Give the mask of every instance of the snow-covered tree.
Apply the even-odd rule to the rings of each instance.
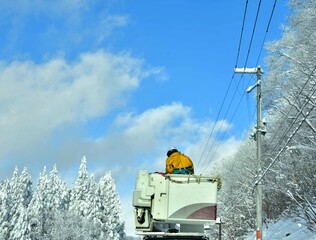
[[[47,177],[46,166],[40,174],[34,193],[32,191],[32,180],[25,167],[20,176],[16,167],[10,180],[5,180],[0,183],[0,239],[17,240],[68,240],[77,239],[88,240],[96,239],[100,240],[117,239],[123,239],[124,235],[124,226],[120,219],[120,203],[115,188],[115,183],[110,173],[102,177],[98,184],[96,184],[93,173],[88,179],[88,174],[86,166],[86,158],[83,157],[80,167],[78,178],[71,190],[67,189],[66,183],[59,178],[56,165]]]
[[[46,201],[45,205],[47,210],[46,215],[46,220],[45,229],[47,229],[44,236],[50,239],[52,238],[52,234],[51,232],[56,222],[61,220],[57,218],[60,214],[60,212],[63,213],[67,210],[68,210],[69,199],[69,195],[67,189],[66,183],[59,178],[57,174],[58,174],[57,168],[56,165],[54,165],[49,177],[47,184],[47,196],[45,197]]]
[[[47,203],[49,199],[48,198],[48,179],[46,170],[45,166],[43,170],[40,174],[38,182],[32,199],[29,206],[30,227],[31,235],[32,239],[41,239],[46,235],[49,230],[47,227],[49,211]]]
[[[30,233],[29,219],[27,210],[25,206],[21,203],[20,204],[18,207],[18,213],[17,218],[14,222],[14,224],[10,233],[10,235],[8,239],[13,240],[31,240]]]
[[[268,170],[263,179],[263,208],[264,222],[272,221],[282,216],[295,216],[308,226],[312,231],[316,231],[316,215],[315,211],[316,205],[316,190],[313,186],[316,181],[316,86],[316,13],[315,9],[316,0],[291,0],[292,13],[281,39],[268,45],[269,54],[266,71],[267,75],[262,77],[263,89],[262,94],[268,133],[263,137],[262,152],[262,170]],[[224,167],[217,172],[223,178],[223,187],[219,195],[218,213],[226,223],[222,233],[228,238],[241,239],[248,230],[254,230],[255,221],[254,187],[256,171],[255,141],[251,144],[247,139],[241,146],[237,154],[232,159],[224,159]]]
[[[8,194],[10,199],[9,206],[9,219],[10,227],[9,229],[10,233],[14,225],[16,225],[17,220],[19,217],[19,213],[18,209],[20,205],[22,200],[21,197],[21,191],[20,187],[19,178],[18,167],[15,167],[13,174],[13,175],[10,181],[10,185]]]
[[[86,217],[88,215],[87,206],[87,201],[89,189],[88,190],[89,184],[88,174],[87,170],[86,163],[86,159],[85,155],[82,159],[79,171],[79,175],[77,180],[71,190],[70,201],[70,207],[69,205],[70,210],[82,217]]]
[[[71,240],[75,239],[82,240],[99,239],[97,238],[91,238],[85,226],[84,227],[85,220],[77,214],[76,214],[71,211],[60,211],[56,216],[56,220],[51,232],[51,240]]]
[[[124,235],[124,226],[120,218],[121,212],[119,197],[116,191],[116,188],[114,180],[111,175],[111,171],[104,176],[100,180],[98,186],[98,191],[102,200],[100,208],[100,220],[102,223],[102,229],[103,233],[106,238],[105,239],[111,240],[116,240],[123,239]]]
[[[89,189],[87,201],[87,217],[88,223],[93,223],[91,224],[86,224],[86,228],[88,229],[89,234],[92,239],[96,239],[100,238],[101,234],[101,222],[99,218],[98,219],[101,205],[102,199],[100,199],[100,194],[99,196],[98,191],[94,176],[92,173],[90,178],[89,185]]]
[[[32,192],[33,194],[32,187],[32,182],[31,177],[26,168],[24,168],[19,178],[20,198],[21,198],[23,207],[27,208],[32,198]]]
[[[66,183],[62,180],[59,178],[58,173],[57,167],[58,166],[54,165],[52,171],[50,172],[48,188],[48,197],[49,201],[48,206],[51,211],[54,212],[66,210],[68,209],[69,201],[69,196]]]
[[[13,206],[11,210],[12,214],[10,221],[11,227],[10,235],[9,239],[29,239],[29,220],[27,212],[27,208],[31,200],[32,196],[32,184],[31,177],[28,172],[26,168],[23,169],[22,174],[18,177],[18,171],[16,167],[14,174],[11,184],[12,182],[12,206]]]
[[[212,173],[220,176],[223,182],[222,188],[218,193],[218,214],[225,223],[225,228],[223,231],[223,237],[229,239],[232,235],[236,239],[245,235],[249,230],[254,228],[255,224],[255,204],[253,190],[254,179],[256,172],[256,166],[257,162],[256,157],[256,146],[253,140],[248,139],[243,142],[238,151],[235,155],[221,160],[220,164],[215,163],[211,171]],[[217,236],[217,229],[213,228],[210,233],[212,237]],[[216,166],[221,166],[220,168]]]
[[[1,183],[0,196],[0,203],[1,201],[0,210],[0,239],[6,239],[9,237],[10,229],[10,214],[11,202],[10,185],[9,180],[6,180]]]
[[[299,218],[303,217],[310,228],[316,230],[316,215],[314,210],[316,206],[315,196],[316,190],[312,185],[316,180],[316,172],[315,168],[316,158],[316,87],[316,21],[315,0],[306,0],[302,1],[291,1],[293,13],[281,39],[269,45],[270,56],[267,60],[269,72],[265,79],[263,95],[269,126],[263,159],[266,166],[273,163],[266,177],[267,182],[266,187],[269,192],[265,206],[268,206],[273,209],[273,214],[267,217],[276,217],[281,213],[291,215],[296,214]]]

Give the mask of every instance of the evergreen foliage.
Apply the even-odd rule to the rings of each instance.
[[[77,239],[87,240],[91,239],[114,240],[118,240],[125,239],[124,226],[120,218],[121,212],[119,198],[115,187],[115,183],[110,173],[105,174],[97,184],[93,174],[89,177],[86,166],[86,158],[83,156],[79,171],[78,178],[73,186],[68,190],[65,182],[59,178],[56,165],[54,166],[48,177],[45,166],[40,174],[38,182],[33,193],[31,178],[25,167],[20,176],[17,168],[15,168],[12,178],[4,181],[0,183],[0,239],[17,240],[70,240]]]

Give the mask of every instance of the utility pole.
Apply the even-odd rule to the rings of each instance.
[[[259,66],[256,68],[235,68],[235,73],[239,73],[246,74],[244,73],[253,74],[257,74],[257,80],[256,84],[252,86],[247,89],[247,93],[249,93],[255,88],[257,88],[257,119],[256,132],[257,154],[257,183],[256,187],[257,191],[256,198],[256,222],[257,226],[256,231],[256,240],[262,240],[262,184],[261,179],[262,175],[261,162],[261,137],[263,133],[264,129],[262,124],[261,107],[262,103],[261,94],[261,76],[263,72],[262,68]]]
[[[216,224],[220,225],[219,226],[219,236],[218,240],[221,240],[222,238],[222,226],[223,222],[222,222],[220,217],[217,217],[216,220]]]

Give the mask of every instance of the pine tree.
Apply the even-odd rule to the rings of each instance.
[[[22,174],[18,177],[18,171],[16,167],[12,181],[12,188],[13,186],[12,192],[13,196],[12,198],[13,202],[12,215],[10,222],[11,226],[10,239],[29,239],[28,216],[27,212],[27,208],[29,204],[32,197],[32,183],[31,178],[26,168],[23,169]]]
[[[9,239],[12,240],[31,240],[30,233],[29,224],[29,220],[27,210],[23,203],[20,203],[20,204],[17,211],[19,213],[11,231]]]
[[[50,173],[48,188],[48,197],[49,201],[48,206],[51,211],[54,212],[68,209],[69,199],[69,195],[67,190],[67,186],[65,182],[61,180],[58,176],[58,171],[56,165],[54,165],[52,170]]]
[[[69,199],[69,195],[67,189],[66,183],[61,180],[58,176],[58,173],[56,165],[54,165],[49,177],[47,185],[47,194],[46,201],[45,205],[47,209],[46,214],[46,222],[45,226],[46,230],[46,237],[51,239],[52,235],[52,230],[54,227],[56,221],[60,220],[56,218],[61,214],[59,213],[65,213],[68,209]]]
[[[31,177],[26,168],[24,168],[19,178],[20,189],[21,193],[20,191],[21,196],[20,197],[22,200],[22,205],[26,208],[27,208],[32,198],[32,192],[33,194],[32,187],[32,182]]]
[[[123,238],[123,228],[124,226],[120,218],[121,213],[119,197],[116,191],[115,183],[111,175],[111,172],[110,172],[101,178],[98,185],[99,189],[100,199],[104,201],[101,202],[101,216],[100,221],[102,222],[102,226],[103,236],[105,236],[105,239],[109,239],[118,240]]]
[[[84,227],[85,222],[82,217],[81,217],[77,214],[76,214],[71,211],[66,211],[62,212],[61,210],[56,216],[56,220],[51,232],[51,239],[49,240],[74,240],[72,239],[81,240],[88,240],[92,239],[89,235],[89,234],[85,226]]]
[[[101,228],[100,230],[101,223],[98,217],[100,209],[100,203],[101,201],[98,194],[97,189],[98,191],[96,184],[93,173],[91,175],[89,185],[89,191],[87,201],[87,215],[86,219],[88,220],[86,227],[88,231],[91,238],[94,239],[99,239],[101,234]]]
[[[68,240],[77,239],[87,240],[91,239],[106,240],[115,240],[124,239],[124,226],[120,218],[120,205],[119,198],[116,191],[114,181],[110,172],[102,177],[97,186],[93,173],[89,180],[86,165],[86,158],[83,157],[80,167],[78,178],[71,192],[71,199],[66,184],[58,176],[58,172],[56,166],[54,166],[48,178],[45,166],[40,175],[33,195],[32,184],[31,178],[25,167],[19,177],[17,166],[13,173],[11,180],[7,180],[0,183],[0,239],[17,240],[46,240],[63,239]]]
[[[8,180],[6,180],[1,184],[0,197],[1,204],[0,207],[0,239],[8,239],[10,231],[10,213],[11,199],[11,195],[9,194],[10,190],[10,184]]]
[[[18,207],[21,200],[20,195],[19,180],[18,167],[15,167],[12,178],[11,178],[10,182],[10,186],[8,194],[10,198],[11,202],[9,204],[9,214],[10,232],[12,228],[16,223],[16,221],[18,217]]]
[[[48,231],[47,227],[47,217],[49,214],[49,210],[47,205],[48,199],[48,180],[47,176],[46,167],[45,166],[43,170],[40,174],[40,176],[32,199],[29,206],[30,226],[30,234],[32,239],[42,239]]]
[[[86,207],[87,207],[88,189],[88,174],[86,166],[86,159],[85,155],[82,159],[80,167],[79,174],[78,178],[75,184],[71,190],[70,201],[70,207],[69,205],[70,210],[82,217],[86,217],[88,213]]]

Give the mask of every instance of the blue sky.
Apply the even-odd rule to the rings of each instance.
[[[238,103],[248,86],[255,82],[249,76],[232,78],[236,61],[246,1],[140,0],[90,0],[59,0],[53,1],[31,0],[0,1],[0,124],[1,134],[0,143],[1,179],[10,177],[15,166],[28,168],[35,179],[44,166],[50,168],[56,163],[62,178],[72,183],[76,178],[82,156],[86,154],[89,172],[98,177],[111,170],[116,181],[123,207],[123,216],[127,223],[127,234],[133,232],[131,198],[138,169],[164,171],[165,154],[169,147],[175,145],[195,162],[197,172],[207,173],[211,162],[217,162],[233,153],[245,135],[247,128],[253,121],[255,106],[253,94],[244,96],[238,108]],[[267,27],[274,1],[263,1],[261,7],[246,67],[255,67]],[[249,1],[247,14],[237,67],[244,67],[259,1]],[[281,26],[285,23],[288,12],[285,0],[277,2],[266,41],[274,41],[282,35]],[[264,67],[264,49],[258,63]],[[226,92],[226,100],[221,108]]]

